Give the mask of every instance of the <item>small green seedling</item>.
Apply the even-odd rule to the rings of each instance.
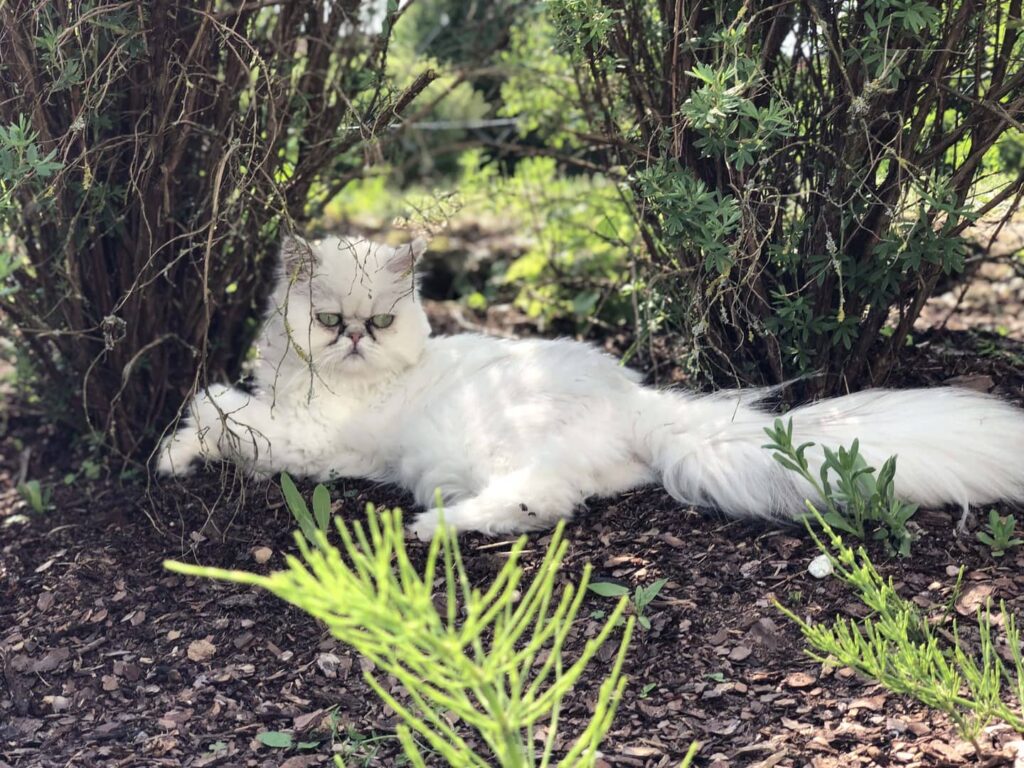
[[[281,488],[287,504],[301,531],[306,540],[315,543],[319,541],[316,532],[322,532],[325,536],[330,533],[332,512],[329,491],[322,485],[318,484],[314,490],[312,497],[312,505],[313,509],[312,514],[288,473],[281,473]]]
[[[882,577],[863,548],[850,548],[813,505],[808,506],[815,520],[804,522],[817,548],[830,557],[836,578],[851,588],[858,601],[869,609],[864,619],[835,618],[832,623],[814,623],[776,601],[775,606],[799,627],[810,647],[807,652],[814,660],[834,666],[848,666],[871,678],[894,693],[911,696],[927,706],[945,713],[955,724],[962,737],[972,742],[980,755],[977,736],[998,718],[1019,733],[1024,733],[1024,652],[1016,619],[1002,600],[997,606],[988,601],[976,609],[976,626],[972,640],[966,640],[956,619],[951,620],[951,630],[898,593],[892,576]],[[962,568],[954,592],[958,592]]]
[[[296,741],[293,735],[287,732],[279,731],[265,731],[257,734],[256,739],[265,746],[276,749],[292,749],[305,750],[314,749],[321,743],[318,741]]]
[[[631,597],[633,611],[637,618],[637,623],[644,629],[650,629],[651,625],[650,619],[644,613],[646,608],[660,592],[668,580],[663,578],[655,581],[646,587],[638,585]],[[596,582],[588,585],[589,590],[603,597],[616,598],[631,594],[628,587],[610,582]]]
[[[1005,555],[1007,550],[1024,544],[1024,539],[1014,537],[1016,525],[1016,519],[1011,513],[1004,517],[999,515],[996,509],[991,508],[988,517],[987,530],[978,532],[977,537],[979,541],[988,546],[993,557],[1001,557]]]
[[[382,748],[389,742],[393,742],[399,739],[393,734],[377,734],[373,732],[369,735],[363,734],[349,727],[341,738],[335,737],[333,748],[336,754],[336,760],[340,759],[344,768],[368,768],[379,764],[379,754]],[[396,755],[389,764],[397,766],[409,765],[409,760],[403,755]],[[418,745],[421,750],[430,749],[418,741]]]
[[[21,496],[35,513],[40,514],[49,509],[52,494],[52,490],[48,487],[43,487],[38,480],[29,480],[18,484],[17,489]]]
[[[84,459],[77,471],[67,473],[63,479],[63,483],[68,486],[75,484],[81,477],[91,481],[98,479],[102,472],[102,465],[89,459]]]

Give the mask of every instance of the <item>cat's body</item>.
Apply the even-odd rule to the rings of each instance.
[[[311,252],[301,241],[291,241],[284,250],[285,269],[264,328],[253,396],[226,386],[211,387],[191,401],[191,423],[164,442],[160,470],[182,474],[195,456],[230,458],[257,473],[284,471],[315,478],[362,477],[402,485],[427,509],[411,527],[424,538],[437,526],[436,491],[441,490],[445,520],[457,528],[497,533],[549,526],[592,496],[609,496],[637,486],[659,481],[682,503],[714,507],[739,516],[791,516],[812,491],[761,447],[774,417],[746,401],[755,395],[734,391],[706,397],[642,388],[637,375],[591,347],[574,341],[510,341],[478,335],[432,338],[411,277],[417,246],[395,249],[357,241],[327,240]],[[867,391],[791,411],[796,440],[834,446],[859,437],[865,459],[876,468],[890,455],[898,454],[896,490],[903,497],[923,504],[971,504],[1024,499],[1024,414],[997,399],[965,390]]]

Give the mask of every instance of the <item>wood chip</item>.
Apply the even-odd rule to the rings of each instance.
[[[960,387],[984,393],[990,392],[995,386],[994,380],[991,376],[983,374],[966,374],[956,376],[946,379],[943,383],[947,385]]]
[[[298,733],[305,731],[312,725],[316,724],[324,717],[325,709],[318,709],[314,711],[306,714],[296,716],[293,720],[293,729]]]
[[[956,611],[963,616],[974,616],[977,612],[979,608],[983,608],[987,602],[992,596],[995,590],[995,586],[990,583],[975,583],[966,588],[956,604]]]
[[[32,671],[36,673],[45,673],[54,671],[64,664],[70,657],[70,651],[66,648],[57,648],[49,651],[40,659],[32,665]]]
[[[751,655],[752,651],[750,648],[744,645],[739,645],[732,649],[728,656],[729,659],[736,662],[740,662],[746,659]]]
[[[875,696],[859,698],[852,701],[849,705],[850,710],[866,709],[874,712],[878,712],[884,709],[887,699],[886,694],[880,694]]]
[[[815,677],[805,672],[794,672],[786,677],[784,683],[787,687],[797,689],[803,689],[811,687],[815,685],[817,681]]]
[[[212,658],[215,654],[217,649],[215,645],[207,639],[202,639],[191,642],[187,650],[187,655],[190,660],[196,662],[205,662]]]
[[[333,679],[338,677],[339,668],[341,664],[341,659],[336,655],[332,653],[320,653],[316,659],[316,664],[319,670],[329,679]]]
[[[53,605],[54,599],[53,593],[48,591],[43,591],[39,596],[36,602],[36,608],[41,612],[46,612]]]

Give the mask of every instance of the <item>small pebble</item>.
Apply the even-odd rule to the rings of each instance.
[[[825,554],[821,554],[814,558],[810,563],[808,567],[808,572],[814,577],[818,579],[822,579],[832,574],[834,570],[831,559]]]

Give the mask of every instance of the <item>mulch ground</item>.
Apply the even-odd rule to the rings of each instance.
[[[367,665],[306,616],[253,589],[182,578],[161,569],[164,557],[263,572],[278,567],[293,548],[291,519],[275,486],[240,482],[230,474],[209,473],[180,484],[79,477],[66,486],[59,479],[78,466],[54,431],[29,417],[11,417],[0,443],[0,766],[314,766],[340,753],[349,765],[402,765],[393,712],[377,701],[361,677]],[[806,570],[817,551],[802,530],[728,521],[679,507],[664,492],[652,489],[594,503],[569,526],[564,578],[574,582],[587,562],[595,566],[595,578],[633,586],[669,579],[647,611],[651,629],[636,631],[627,663],[630,684],[602,753],[605,766],[675,766],[693,739],[702,742],[699,766],[939,766],[975,763],[974,749],[959,738],[949,721],[904,697],[893,695],[848,669],[827,667],[808,658],[799,631],[774,607],[777,600],[809,618],[863,617],[863,607],[836,579],[815,580]],[[904,596],[938,616],[952,600],[965,625],[979,601],[1004,599],[1015,614],[1024,616],[1024,551],[994,559],[970,532],[958,538],[954,514],[926,509],[915,518],[922,532],[910,559],[892,559],[873,546],[874,560]],[[936,383],[952,377],[1023,400],[1022,344],[965,330],[921,335],[902,378],[908,384]],[[343,481],[333,488],[339,514],[357,518],[366,502],[406,506],[409,500],[392,488]],[[609,645],[569,701],[559,727],[568,738],[587,721],[599,678],[614,649]],[[466,536],[462,543],[473,580],[484,584],[502,564],[504,549],[485,537]],[[50,511],[33,514],[12,486],[27,460],[28,477],[56,480]],[[612,602],[593,593],[570,636],[569,649],[583,646]],[[979,739],[990,765],[1012,752],[1012,733],[997,724]],[[256,736],[267,731],[288,731],[304,748],[268,748]],[[524,564],[532,568],[543,553],[546,536],[534,536]],[[966,566],[964,589],[952,594],[958,566]]]

